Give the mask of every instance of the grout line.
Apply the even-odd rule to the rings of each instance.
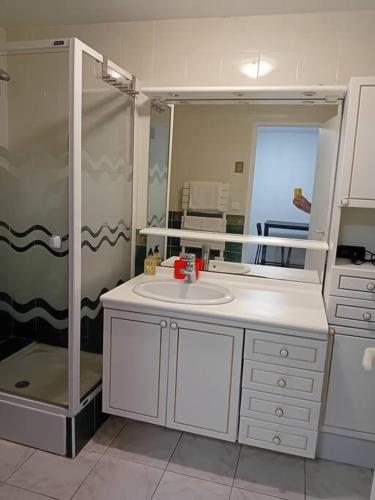
[[[231,488],[233,488],[235,479],[237,472],[238,467],[241,454],[242,448],[242,444],[240,444],[238,456],[237,460],[233,477]]]
[[[27,488],[12,484],[2,483],[4,484],[0,484],[0,488],[1,490],[1,486],[9,486],[14,488],[19,489],[28,493],[32,493],[34,495],[38,495],[44,498],[55,500],[60,500],[56,497],[53,497],[49,495],[42,493],[37,492],[34,490],[27,489]]]
[[[256,495],[265,496],[267,500],[269,499],[282,500],[286,500],[285,497],[283,497],[275,496],[274,494],[266,493],[261,492],[257,490],[249,490],[242,487],[233,487],[232,488],[233,491],[233,488],[236,489],[249,493],[255,493]]]
[[[74,492],[70,497],[71,500],[74,497],[78,491],[86,481],[88,478],[93,472],[103,457],[103,455],[97,453],[91,452],[85,452],[88,453],[93,453],[100,456],[99,457],[98,460],[96,460],[94,464],[89,471],[85,476],[78,486]]]
[[[28,457],[24,459],[10,475],[5,481],[6,484],[13,476],[28,460],[32,458],[37,451],[40,451],[36,449],[33,449],[33,451]]]
[[[179,444],[182,437],[184,433],[182,432],[181,432],[178,440],[177,441],[175,446],[166,465],[158,483],[156,486],[154,491],[150,499],[151,500],[153,499],[156,492],[167,470],[167,468],[174,454],[176,449]]]

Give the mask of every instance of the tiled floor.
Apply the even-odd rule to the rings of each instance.
[[[111,417],[104,424],[96,435],[75,460],[60,457],[4,441],[0,441],[0,500],[45,500],[49,498],[65,500],[275,500],[369,500],[372,478],[371,470],[318,460],[313,461],[226,442],[188,434],[123,419]]]

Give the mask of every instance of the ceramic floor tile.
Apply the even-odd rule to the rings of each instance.
[[[82,485],[73,498],[75,500],[150,500],[158,484],[163,473],[163,470],[156,468],[105,455],[101,459],[87,479]]]
[[[270,451],[243,446],[242,448],[234,483],[235,487],[252,491],[289,500],[304,500],[304,459],[297,457],[276,453]]]
[[[229,485],[232,485],[234,475],[240,449],[240,446],[236,444],[214,439],[199,436],[195,436],[188,434],[184,434],[179,443],[166,469],[176,472]]]
[[[188,476],[182,475],[167,471],[163,477],[152,500],[229,500],[231,488],[224,485]]]
[[[244,490],[236,488],[232,488],[231,497],[230,495],[230,500],[277,500],[277,498],[273,496],[266,495],[252,491]]]
[[[111,444],[106,453],[109,455],[144,464],[161,468],[165,468],[182,433],[154,425],[137,422],[128,423]]]
[[[106,420],[93,437],[87,444],[85,447],[85,451],[96,452],[94,453],[104,454],[108,447],[114,439],[129,421],[123,418],[119,417],[111,416]]]
[[[342,464],[321,460],[306,460],[306,500],[368,500],[370,496],[372,480],[372,473],[369,469]]]
[[[74,459],[67,458],[38,451],[22,465],[16,473],[12,476],[8,482],[10,484],[42,494],[48,495],[61,500],[69,499],[75,492],[99,459],[100,455],[83,451]]]
[[[46,496],[16,487],[9,485],[5,484],[2,486],[0,486],[0,500],[47,500],[51,498]]]
[[[0,482],[6,481],[17,468],[28,458],[34,453],[34,449],[30,448],[14,443],[6,441],[0,440]]]

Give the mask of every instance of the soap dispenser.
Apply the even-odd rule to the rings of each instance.
[[[156,274],[156,270],[155,257],[154,257],[152,249],[150,249],[148,253],[148,255],[144,262],[144,274],[150,276],[154,275]]]
[[[155,264],[156,266],[160,266],[162,261],[162,259],[159,252],[159,245],[156,245],[154,249],[154,253]]]

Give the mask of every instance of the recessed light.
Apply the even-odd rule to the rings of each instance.
[[[233,95],[237,97],[242,97],[245,95],[241,92],[233,92]]]
[[[307,97],[312,97],[316,95],[316,92],[312,91],[308,91],[304,92],[301,94]]]
[[[315,101],[311,100],[304,100],[303,99],[302,104],[310,104],[308,105],[312,104],[315,104]]]
[[[169,96],[174,98],[179,97],[179,94],[175,93],[170,93]]]

